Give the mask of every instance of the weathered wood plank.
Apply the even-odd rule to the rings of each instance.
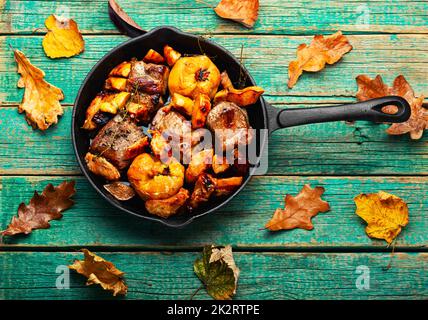
[[[395,253],[391,261],[390,254],[372,253],[235,253],[235,260],[241,272],[236,299],[401,299],[428,299],[427,253]],[[56,274],[57,266],[65,266],[82,257],[82,253],[45,252],[2,252],[0,256],[0,265],[8,267],[2,269],[0,281],[0,299],[112,299],[111,293],[104,292],[97,286],[85,286],[85,279],[81,276],[70,272],[70,289],[57,290],[56,285],[57,277],[62,275],[62,268]],[[201,284],[193,272],[193,263],[199,253],[177,253],[98,253],[124,271],[129,290],[126,299],[150,299],[187,300]],[[369,289],[359,290],[356,284],[361,272],[356,270],[368,270],[369,274]],[[210,299],[202,289],[194,299]],[[386,268],[390,262],[392,268]]]
[[[118,0],[119,4],[142,26],[147,29],[165,25],[173,25],[189,32],[203,34],[228,33],[294,34],[309,34],[334,32],[338,30],[359,33],[372,33],[376,32],[387,33],[428,33],[427,3],[423,1],[394,1],[334,0],[325,1],[319,0],[313,1],[305,0],[289,2],[278,0],[265,0],[260,3],[259,19],[253,30],[248,30],[236,24],[223,20],[216,16],[212,9],[220,1],[216,0],[172,0],[160,2],[155,0],[140,0],[132,1]],[[45,33],[44,21],[49,14],[55,13],[73,17],[79,24],[82,31],[86,33],[94,33],[117,32],[107,16],[107,0],[42,1],[38,0],[3,0],[3,10],[0,16],[0,29],[6,33],[28,33],[32,32]],[[87,12],[91,13],[89,19]]]
[[[306,175],[388,175],[392,174],[405,175],[428,175],[428,143],[427,136],[418,141],[411,141],[408,136],[395,137],[387,135],[384,131],[387,125],[379,125],[362,122],[358,122],[354,124],[335,123],[310,125],[286,129],[275,132],[272,136],[269,143],[269,167],[268,174],[293,175],[301,174]],[[80,173],[72,148],[71,137],[71,107],[67,107],[65,114],[58,124],[45,132],[33,131],[24,120],[24,115],[18,114],[17,109],[8,107],[0,107],[0,174],[16,175],[29,174],[67,175]]]
[[[345,56],[343,60],[337,64],[317,73],[305,73],[293,89],[289,90],[286,85],[288,77],[287,69],[290,61],[295,58],[295,50],[301,42],[309,42],[311,37],[289,36],[254,36],[246,35],[236,36],[221,35],[212,37],[213,40],[224,46],[236,55],[240,55],[241,45],[244,45],[243,61],[258,84],[266,90],[268,101],[287,103],[306,103],[308,97],[324,97],[324,102],[333,100],[341,102],[344,96],[348,102],[356,93],[355,77],[360,74],[372,75],[381,74],[389,84],[399,74],[405,75],[418,94],[428,93],[428,35],[370,35],[350,36],[350,40],[354,47],[353,51]],[[15,64],[10,46],[24,51],[34,64],[46,72],[46,79],[63,90],[65,94],[64,103],[73,103],[80,84],[93,65],[109,50],[127,39],[122,36],[111,35],[107,36],[86,36],[86,50],[82,55],[69,59],[51,60],[46,57],[41,46],[42,36],[28,36],[16,37],[4,36],[0,37],[0,85],[3,89],[0,93],[0,103],[5,104],[16,104],[20,102],[23,92],[15,86],[19,76],[15,71]]]
[[[6,246],[22,246],[26,247],[43,246],[95,246],[132,247],[154,249],[185,249],[198,247],[211,242],[228,243],[243,249],[265,248],[288,249],[310,248],[314,249],[333,248],[388,249],[385,241],[369,239],[365,233],[365,224],[355,213],[354,197],[360,193],[368,193],[383,190],[400,196],[408,203],[410,212],[410,223],[396,240],[396,248],[426,248],[428,241],[427,229],[428,225],[426,189],[428,178],[415,177],[407,178],[388,178],[340,177],[336,178],[284,177],[254,177],[243,192],[217,213],[200,219],[183,229],[170,229],[159,224],[141,220],[123,213],[107,204],[92,188],[83,177],[74,177],[77,181],[76,205],[66,212],[61,221],[53,221],[50,229],[34,231],[31,235],[4,239]],[[332,211],[318,215],[313,219],[315,228],[311,231],[297,230],[273,233],[261,229],[271,217],[275,209],[283,206],[283,199],[286,193],[296,195],[305,183],[324,186],[326,190],[324,198],[331,204]],[[72,179],[72,177],[36,177],[2,177],[0,187],[0,229],[5,228],[21,202],[28,202],[35,190],[41,191],[48,182],[58,184],[65,179]]]

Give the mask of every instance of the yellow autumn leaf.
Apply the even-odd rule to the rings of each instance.
[[[17,84],[19,88],[25,88],[24,98],[18,108],[19,113],[26,112],[26,121],[35,129],[45,130],[50,127],[50,125],[58,123],[58,116],[63,115],[63,109],[59,101],[64,99],[63,92],[58,88],[52,85],[44,80],[45,73],[33,65],[31,63],[27,57],[20,50],[14,50],[14,57],[18,67],[18,73],[22,75]]]
[[[45,24],[48,31],[43,40],[42,44],[45,52],[48,57],[53,58],[71,57],[79,54],[84,51],[84,41],[82,36],[78,29],[77,23],[71,19],[55,16],[57,15],[51,15],[46,19]]]
[[[111,262],[107,261],[86,249],[82,249],[84,256],[84,260],[75,260],[73,264],[67,267],[83,275],[88,278],[86,285],[98,284],[105,290],[113,291],[113,297],[118,294],[125,295],[128,288],[123,279],[124,273],[116,268]]]
[[[390,243],[398,236],[404,226],[405,227],[408,223],[408,206],[400,197],[381,191],[374,194],[361,194],[354,198],[357,208],[355,213],[367,222],[366,231],[369,237],[383,239]]]

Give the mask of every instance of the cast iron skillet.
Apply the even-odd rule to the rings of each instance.
[[[147,32],[142,31],[119,18],[115,13],[111,11],[111,16],[118,28],[134,38],[114,48],[99,61],[88,74],[79,91],[75,102],[72,119],[72,138],[75,152],[78,162],[83,173],[97,192],[118,209],[139,217],[160,222],[171,227],[181,227],[187,225],[195,219],[215,211],[226,204],[245,187],[256,170],[256,165],[250,168],[240,188],[226,198],[214,200],[204,207],[190,214],[182,214],[165,219],[151,215],[146,211],[142,200],[137,197],[125,202],[121,202],[112,197],[103,187],[104,180],[90,172],[85,164],[84,158],[89,146],[88,132],[81,128],[85,118],[85,112],[91,101],[102,88],[105,80],[113,67],[124,61],[135,57],[141,60],[150,48],[163,53],[163,46],[167,44],[184,54],[205,54],[212,58],[220,71],[226,70],[234,83],[238,82],[240,75],[244,74],[246,81],[245,86],[256,85],[250,74],[231,53],[217,44],[197,36],[182,32],[172,27],[160,27]],[[410,117],[410,107],[406,100],[396,96],[390,96],[358,103],[337,106],[313,108],[285,109],[274,108],[262,98],[253,106],[247,108],[251,126],[256,129],[266,129],[257,133],[261,152],[265,147],[269,134],[278,129],[307,124],[335,121],[344,121],[365,120],[377,122],[404,122]],[[383,113],[381,109],[387,105],[394,105],[398,107],[398,112],[394,115]],[[262,154],[260,151],[258,160],[259,162]],[[272,148],[281,146],[269,146]]]

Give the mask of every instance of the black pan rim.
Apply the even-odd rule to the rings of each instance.
[[[222,46],[216,43],[196,35],[184,32],[174,27],[168,26],[162,26],[153,29],[147,33],[135,38],[130,39],[120,44],[112,49],[101,58],[92,68],[88,73],[82,83],[77,93],[73,108],[71,126],[72,141],[74,153],[80,168],[84,175],[91,185],[109,204],[122,211],[139,218],[157,222],[169,227],[176,228],[182,228],[188,225],[196,219],[212,213],[225,205],[241,191],[249,182],[256,171],[256,167],[252,168],[242,184],[237,190],[225,198],[217,205],[196,215],[189,216],[187,220],[179,224],[173,224],[162,218],[154,216],[146,216],[125,208],[119,204],[112,201],[95,183],[87,170],[85,165],[80,158],[78,151],[75,127],[76,121],[77,105],[83,90],[88,85],[88,81],[92,74],[96,73],[99,66],[112,55],[120,49],[133,43],[141,41],[157,32],[168,30],[183,36],[200,39],[219,49],[232,58],[241,68],[251,83],[255,86],[255,82],[248,70],[237,60],[235,56]],[[266,105],[267,104],[262,96],[260,102],[262,109],[264,120],[264,129],[268,129],[268,117]],[[267,139],[269,134],[264,134],[260,149],[264,151]]]

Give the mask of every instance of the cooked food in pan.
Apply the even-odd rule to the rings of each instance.
[[[221,73],[213,61],[206,55],[184,56],[168,45],[164,49],[163,55],[152,49],[148,51],[142,60],[124,61],[112,69],[105,81],[103,89],[92,101],[86,111],[86,119],[82,125],[92,138],[85,159],[88,169],[94,174],[105,180],[105,189],[119,201],[127,201],[135,196],[140,198],[149,213],[165,218],[181,213],[186,213],[204,205],[216,197],[226,196],[240,187],[248,168],[245,157],[240,156],[240,146],[247,146],[253,138],[246,108],[256,103],[264,90],[258,87],[235,89],[225,70]]]

